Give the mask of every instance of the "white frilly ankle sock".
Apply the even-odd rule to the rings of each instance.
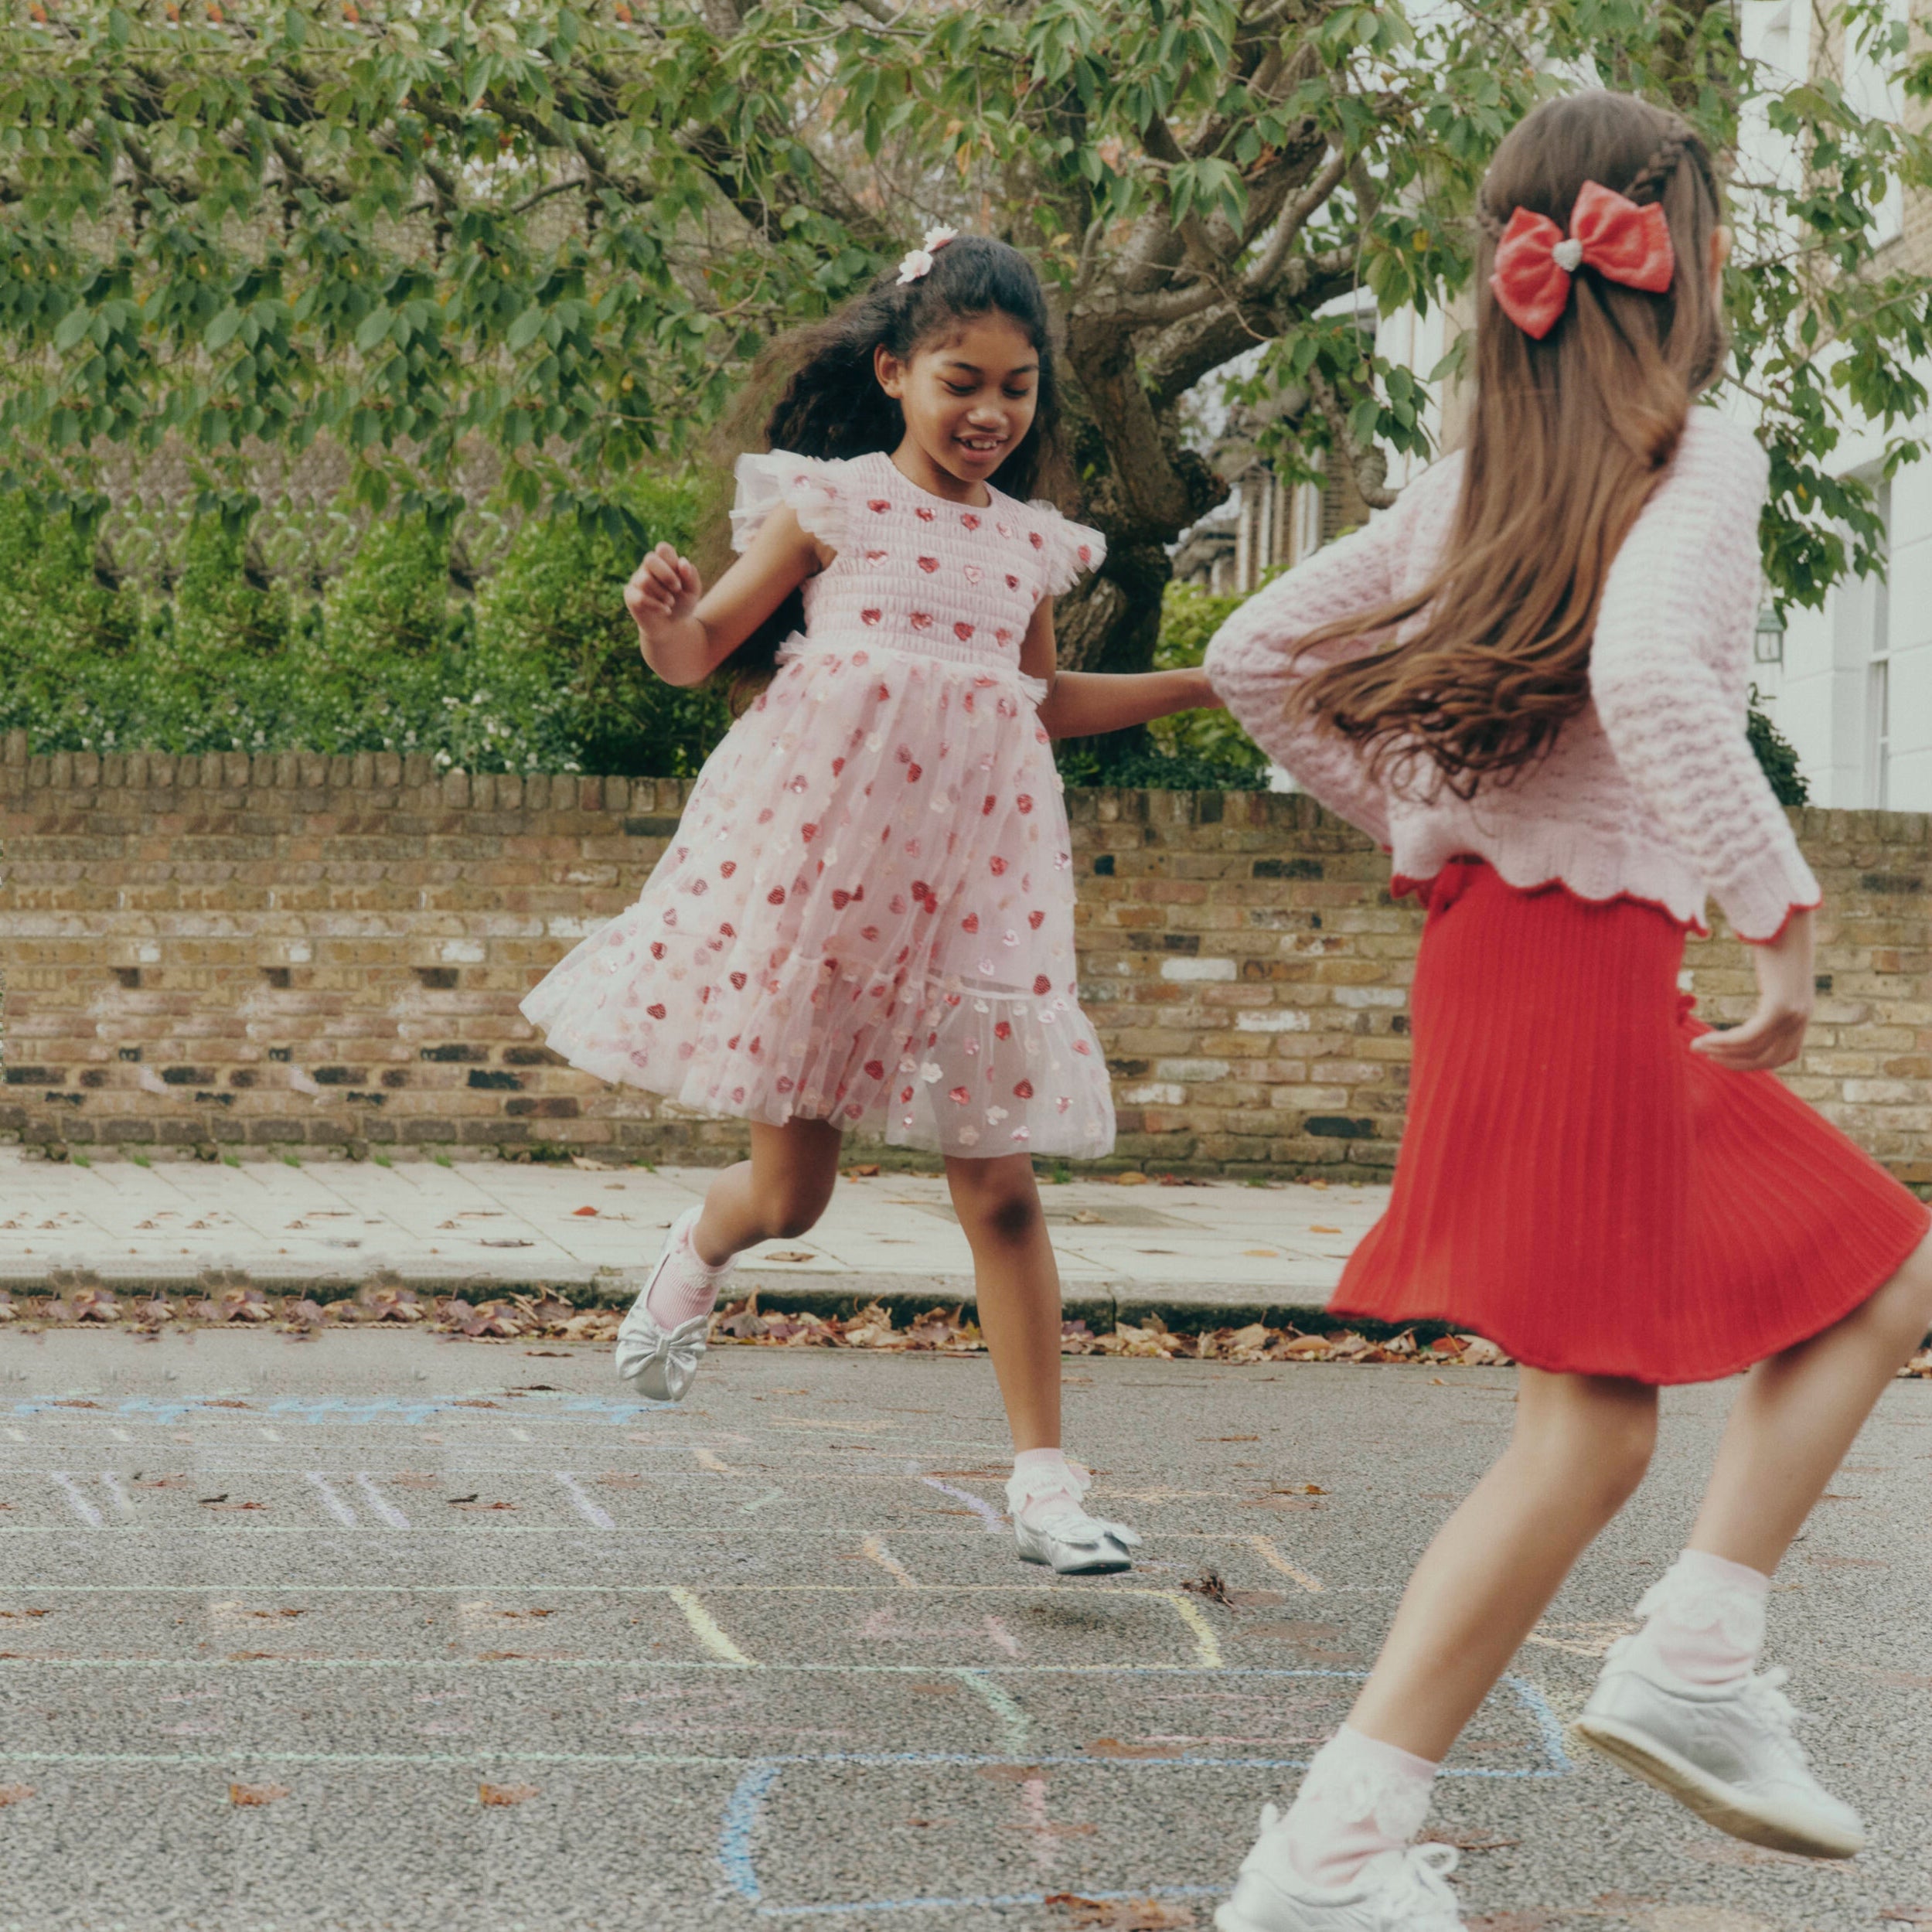
[[[1438,1765],[1344,1726],[1316,1755],[1282,1824],[1291,1864],[1310,1886],[1333,1889],[1347,1886],[1371,1858],[1406,1845],[1419,1830],[1426,1816]]]
[[[1770,1577],[1745,1566],[1700,1551],[1688,1549],[1637,1605],[1637,1613],[1648,1619],[1635,1642],[1640,1653],[1647,1653],[1678,1678],[1692,1684],[1717,1686],[1747,1675],[1756,1665],[1763,1642]]]
[[[669,1255],[649,1292],[646,1307],[653,1322],[666,1332],[700,1316],[707,1315],[715,1305],[721,1287],[731,1270],[731,1262],[715,1269],[706,1265],[694,1252],[690,1237],[701,1210],[689,1210],[673,1224],[667,1239]]]
[[[1014,1458],[1014,1475],[1008,1486],[1008,1498],[1017,1519],[1031,1528],[1038,1527],[1041,1515],[1063,1498],[1078,1506],[1090,1481],[1068,1460],[1062,1449],[1057,1446],[1017,1452]]]

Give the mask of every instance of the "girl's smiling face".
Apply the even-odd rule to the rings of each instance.
[[[1038,401],[1040,356],[1024,329],[1003,313],[994,312],[961,319],[954,328],[918,346],[904,363],[881,346],[874,352],[875,373],[883,389],[900,403],[908,433],[893,459],[905,474],[935,495],[982,502],[983,484],[1025,437],[1032,425]]]

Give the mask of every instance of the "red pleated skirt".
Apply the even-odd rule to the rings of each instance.
[[[1429,884],[1428,915],[1412,995],[1412,1096],[1389,1211],[1354,1252],[1331,1306],[1335,1312],[1396,1322],[1440,1319],[1489,1337],[1521,1362],[1542,1369],[1673,1384],[1719,1378],[1821,1331],[1859,1305],[1894,1273],[1932,1227],[1932,1211],[1770,1074],[1729,1072],[1689,1050],[1705,1027],[1677,986],[1685,930],[1661,908],[1626,899],[1593,905],[1556,885],[1525,893],[1509,887],[1482,860],[1456,860]]]

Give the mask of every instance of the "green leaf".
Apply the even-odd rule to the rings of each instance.
[[[387,305],[378,305],[364,319],[356,332],[354,339],[356,348],[365,353],[371,352],[388,336],[394,319],[393,313]]]

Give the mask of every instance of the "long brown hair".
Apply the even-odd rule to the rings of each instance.
[[[1299,649],[1346,636],[1388,635],[1415,618],[1417,632],[1372,654],[1313,674],[1290,697],[1290,715],[1314,717],[1365,748],[1378,772],[1401,784],[1424,758],[1458,797],[1471,798],[1485,780],[1505,783],[1549,751],[1562,725],[1586,704],[1590,642],[1609,566],[1677,448],[1693,397],[1719,370],[1728,343],[1709,276],[1712,234],[1722,213],[1716,174],[1705,145],[1683,120],[1634,96],[1593,90],[1544,103],[1498,147],[1478,199],[1477,387],[1453,533],[1440,571],[1420,589],[1371,613],[1311,632]],[[1496,241],[1515,208],[1546,215],[1568,230],[1575,197],[1590,180],[1665,210],[1677,269],[1668,291],[1646,294],[1579,268],[1565,312],[1545,338],[1535,340],[1501,311],[1488,286]]]

